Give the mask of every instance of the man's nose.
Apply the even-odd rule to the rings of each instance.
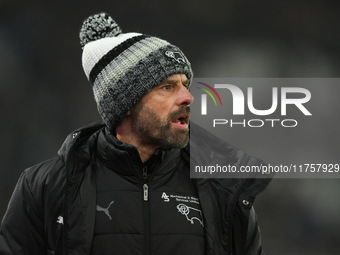
[[[184,105],[186,106],[192,104],[194,100],[194,98],[191,94],[186,87],[183,86],[181,89],[179,96],[177,100],[177,104],[180,105]]]

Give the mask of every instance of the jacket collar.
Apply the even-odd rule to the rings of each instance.
[[[165,150],[159,149],[156,150],[149,160],[143,163],[140,158],[137,148],[132,145],[121,142],[106,128],[99,132],[97,143],[97,155],[96,155],[102,164],[122,176],[135,178],[136,176],[141,175],[143,168],[147,167],[149,174],[158,175],[164,175],[166,171],[172,171],[176,166],[180,158],[180,149]]]

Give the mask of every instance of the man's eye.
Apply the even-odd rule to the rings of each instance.
[[[171,87],[171,85],[166,85],[161,87],[163,88],[161,89],[165,90],[169,90]]]

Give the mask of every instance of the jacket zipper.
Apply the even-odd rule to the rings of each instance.
[[[148,199],[148,185],[145,183],[143,186],[144,201],[146,201],[147,203]]]
[[[145,251],[145,255],[149,255],[150,253],[150,228],[149,209],[149,188],[147,183],[146,180],[148,176],[147,172],[147,168],[148,167],[144,166],[142,172],[142,178],[144,182],[143,187],[143,199],[144,205],[143,203],[144,211],[144,222],[145,230],[144,237]]]
[[[142,170],[142,179],[145,180],[147,179],[148,175],[147,171],[147,167],[145,165]]]

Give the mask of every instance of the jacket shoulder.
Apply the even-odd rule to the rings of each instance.
[[[54,191],[59,190],[65,184],[69,168],[69,162],[76,158],[79,162],[84,161],[88,158],[89,149],[93,142],[90,137],[105,125],[101,122],[96,122],[80,128],[74,131],[68,135],[60,149],[57,156],[55,157],[35,165],[23,171],[24,179],[31,191],[33,195],[46,194],[46,189],[53,193]]]
[[[66,161],[70,153],[76,148],[82,145],[87,143],[91,136],[97,132],[105,127],[105,125],[102,121],[98,121],[81,127],[75,130],[68,135],[62,145],[58,152],[58,155],[65,161]]]
[[[52,158],[37,164],[28,168],[23,171],[23,173],[27,182],[33,185],[44,181],[47,181],[47,179],[53,179],[54,181],[58,181],[58,177],[62,174],[65,169],[65,164],[63,160],[58,156]]]
[[[66,169],[65,164],[61,158],[58,156],[40,163],[27,169],[23,172],[22,177],[23,185],[27,187],[32,195],[39,209],[43,210],[44,202],[48,200],[52,202],[54,197],[63,197],[64,188],[66,181]]]

